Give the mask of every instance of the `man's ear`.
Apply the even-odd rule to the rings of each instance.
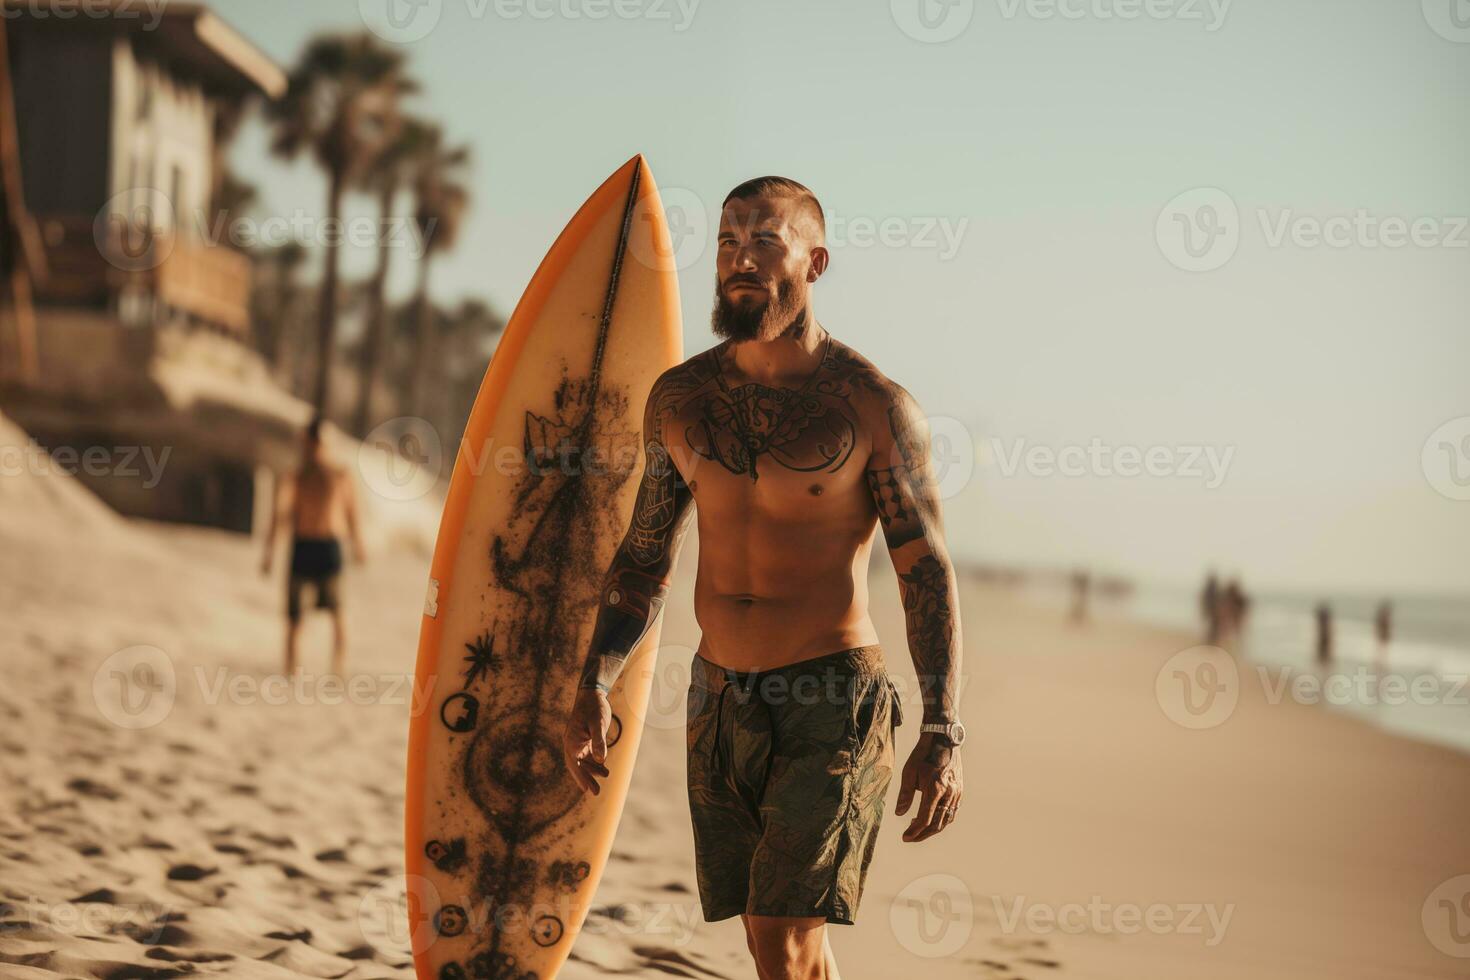
[[[813,246],[810,252],[810,259],[807,282],[813,283],[822,275],[827,267],[830,258],[828,250],[823,246]]]

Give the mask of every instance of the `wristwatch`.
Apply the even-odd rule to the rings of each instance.
[[[929,732],[943,735],[949,740],[953,747],[958,747],[963,743],[965,736],[965,727],[958,721],[946,723],[926,723],[920,725],[920,732]]]

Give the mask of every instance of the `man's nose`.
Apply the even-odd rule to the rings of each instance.
[[[741,246],[737,246],[734,258],[734,269],[747,271],[754,270],[756,266],[751,249]]]

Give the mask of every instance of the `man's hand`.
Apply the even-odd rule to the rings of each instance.
[[[611,724],[612,710],[606,694],[595,688],[579,688],[563,737],[564,762],[579,787],[596,795],[601,790],[594,776],[606,778],[610,773],[604,764],[607,752],[606,736]]]
[[[908,811],[917,790],[921,795],[920,805],[912,821],[903,834],[903,840],[910,842],[922,841],[940,832],[954,820],[962,793],[962,772],[958,748],[954,747],[940,734],[927,732],[921,735],[904,767],[896,814],[902,816]]]

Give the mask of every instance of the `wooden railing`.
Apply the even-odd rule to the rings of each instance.
[[[120,221],[100,224],[84,217],[38,217],[48,265],[46,278],[37,284],[36,297],[43,302],[90,304],[109,301],[125,290],[143,290],[161,303],[242,336],[248,332],[251,264],[246,256],[230,248],[192,240],[166,232],[153,232],[124,226]]]

